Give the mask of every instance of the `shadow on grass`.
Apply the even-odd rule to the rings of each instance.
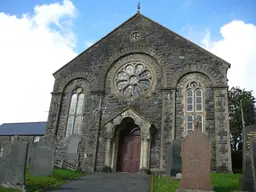
[[[239,189],[235,188],[236,187],[224,187],[218,186],[220,187],[214,187],[214,191],[217,192],[231,192]]]
[[[62,188],[58,187],[51,187],[53,188],[49,188],[41,190],[40,192],[52,192],[56,190],[57,191],[59,192],[62,191],[60,192],[64,191],[68,191],[77,190],[77,188],[67,187],[60,187]]]

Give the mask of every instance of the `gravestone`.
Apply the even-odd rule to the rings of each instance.
[[[182,176],[180,184],[180,188],[175,192],[180,192],[193,190],[210,191],[214,190],[210,180],[211,168],[211,163],[212,151],[211,142],[205,134],[198,130],[198,122],[195,122],[195,131],[188,135],[182,139],[181,149],[182,167]]]
[[[19,137],[15,136],[10,141],[3,145],[3,153],[1,158],[0,159],[0,186],[8,188],[14,188],[18,189],[25,190],[26,167],[27,163],[25,162],[27,161],[28,143],[23,141],[19,141]]]
[[[168,145],[167,164],[166,175],[169,176],[176,176],[176,174],[181,173],[181,169],[182,165],[180,154],[181,150],[181,139],[174,139],[176,140],[172,140],[169,146]]]
[[[79,147],[81,140],[81,136],[79,135],[71,135],[69,138],[68,146],[67,151],[67,162],[70,163],[74,165],[78,163],[79,155]]]
[[[240,179],[240,189],[246,191],[252,192],[254,187],[253,186],[253,177],[251,157],[251,140],[255,138],[256,138],[256,125],[252,125],[244,127],[243,132],[244,137],[243,140],[243,174],[241,178]]]
[[[39,142],[35,143],[33,143],[33,147],[32,158],[30,165],[30,174],[33,176],[51,176],[53,175],[54,167],[54,159],[56,147],[56,139],[55,141],[54,136],[52,136],[53,138],[51,140],[48,135],[47,139],[46,137],[41,138]]]
[[[252,167],[253,179],[254,187],[253,185],[254,189],[254,192],[256,192],[256,139],[252,139],[251,142],[251,157]]]

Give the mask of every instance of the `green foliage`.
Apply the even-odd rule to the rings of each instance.
[[[214,190],[217,192],[230,192],[235,190],[239,190],[239,179],[241,176],[241,174],[232,174],[222,173],[224,174],[218,173],[212,173],[211,176],[211,181],[214,187]],[[161,177],[155,176],[154,179],[154,192],[167,192],[165,191],[171,192],[175,192],[175,190],[179,188],[179,182],[172,178],[173,177],[159,176]]]
[[[214,190],[217,192],[230,192],[235,190],[239,190],[239,179],[241,176],[241,174],[236,174],[218,173],[212,173],[211,178],[212,183],[214,186]]]
[[[39,177],[31,176],[27,170],[26,180],[26,184],[27,192],[34,192],[41,189],[49,188],[53,188],[60,185],[65,183],[73,179],[79,178],[79,177],[83,175],[83,173],[74,171],[64,170],[59,169],[55,169],[54,171],[54,175],[50,177]],[[4,189],[0,188],[0,192],[19,192],[19,190],[9,189]]]
[[[237,143],[239,143],[239,139],[241,138],[242,128],[241,103],[242,105],[244,116],[245,126],[255,124],[256,122],[256,116],[255,103],[255,99],[252,93],[252,91],[246,91],[245,89],[241,89],[238,87],[232,87],[229,91],[229,108],[230,128],[231,134],[233,138],[231,143],[233,150],[236,150]]]
[[[175,192],[176,188],[177,190],[179,186],[179,182],[172,178],[173,177],[161,176],[155,176],[154,179],[154,192]]]
[[[10,189],[0,188],[0,192],[20,192],[20,190]]]
[[[31,175],[27,174],[26,182],[27,188],[27,192],[33,192],[37,190],[50,187],[54,187],[67,182],[73,179],[80,177],[83,174],[80,172],[71,171],[67,170],[56,169],[55,168],[53,177],[39,177],[29,176]]]

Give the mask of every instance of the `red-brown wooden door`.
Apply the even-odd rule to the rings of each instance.
[[[138,135],[134,135],[130,133],[131,134],[125,135],[120,135],[119,150],[118,166],[118,170],[122,172],[132,172],[134,173],[139,172],[140,162],[140,136]]]

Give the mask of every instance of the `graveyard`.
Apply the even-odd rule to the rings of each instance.
[[[77,171],[58,169],[55,167],[54,162],[55,149],[56,145],[55,137],[45,137],[41,139],[39,143],[33,143],[32,147],[33,153],[31,162],[28,166],[27,161],[28,147],[28,143],[21,140],[18,136],[14,136],[12,139],[3,145],[4,150],[1,155],[0,162],[0,171],[1,169],[0,182],[1,186],[0,191],[5,192],[11,191],[15,192],[22,191],[32,192],[44,189],[53,188],[57,186],[67,182],[75,179],[85,174]]]
[[[203,133],[198,128],[199,122],[194,120],[194,131],[185,137],[180,139],[173,140],[168,149],[167,169],[165,174],[152,175],[150,185],[153,192],[179,192],[185,189],[195,189],[205,191],[226,192],[237,191],[241,190],[251,192],[255,191],[256,186],[256,130],[254,125],[244,127],[243,134],[246,136],[243,143],[244,147],[243,154],[243,174],[225,173],[220,173],[212,171],[211,167],[212,151],[212,141]],[[1,153],[0,164],[1,175],[0,176],[1,185],[0,192],[17,192],[21,191],[34,192],[40,190],[51,189],[87,174],[86,173],[69,169],[56,168],[58,167],[55,161],[56,137],[52,135],[49,135],[41,138],[39,142],[32,144],[32,154],[30,163],[27,166],[28,148],[28,143],[24,141],[17,136],[12,137],[12,139],[3,145],[4,149]]]
[[[27,168],[26,181],[26,191],[29,192],[34,192],[40,190],[47,189],[51,189],[57,187],[57,186],[79,177],[82,175],[84,175],[84,173],[73,171],[68,170],[54,169],[54,171],[53,176],[31,176],[29,173],[29,168]],[[14,189],[0,188],[0,192],[19,192],[22,191],[18,189]]]
[[[243,174],[223,173],[211,172],[211,142],[206,135],[198,131],[198,122],[195,120],[194,125],[195,129],[193,133],[182,139],[174,140],[169,147],[168,160],[168,167],[165,174],[170,176],[156,176],[152,177],[152,190],[155,192],[165,192],[163,191],[176,192],[182,191],[185,189],[195,189],[205,191],[225,192],[238,191],[243,191],[252,192],[256,191],[256,132],[255,125],[244,127],[243,132],[245,136],[243,144]]]
[[[0,57],[5,68],[1,74],[4,92],[1,106],[0,123],[0,192],[59,192],[68,191],[79,192],[83,191],[148,192],[256,192],[256,100],[252,91],[230,86],[241,85],[256,89],[253,85],[254,74],[249,71],[255,71],[256,52],[249,52],[256,46],[256,25],[241,18],[237,9],[228,2],[225,9],[223,2],[218,1],[208,2],[203,6],[204,1],[199,2],[200,7],[190,0],[174,5],[175,1],[164,6],[159,6],[154,2],[145,4],[145,13],[151,13],[152,19],[141,13],[140,0],[138,0],[137,11],[134,15],[128,18],[129,6],[125,4],[113,6],[109,0],[100,10],[99,4],[106,1],[92,1],[89,6],[77,0],[55,0],[55,2],[34,6],[34,13],[25,9],[28,5],[11,4],[6,7],[15,8],[10,14],[8,9],[0,11],[0,24],[4,43],[3,50],[7,52]],[[116,23],[117,27],[107,32]],[[27,122],[41,119],[41,122]],[[241,3],[235,6],[241,8]],[[232,64],[233,68],[228,76]],[[160,7],[159,12],[154,12]]]
[[[203,133],[199,129],[199,122],[194,120],[194,131],[190,134],[182,138],[173,140],[169,146],[168,151],[167,168],[165,174],[152,175],[150,184],[151,191],[158,192],[182,192],[186,189],[195,189],[204,191],[227,192],[243,190],[249,192],[255,191],[256,187],[256,130],[254,125],[244,127],[243,132],[245,136],[243,144],[243,174],[225,173],[220,173],[212,171],[211,165],[212,155],[212,141]],[[56,137],[52,135],[48,135],[41,138],[39,142],[33,143],[31,148],[32,152],[30,164],[27,164],[28,152],[28,143],[24,141],[17,136],[12,137],[8,142],[3,145],[4,150],[1,151],[0,166],[1,173],[0,177],[1,185],[0,192],[17,192],[21,191],[34,192],[40,190],[51,189],[85,175],[87,173],[77,171],[77,169],[62,169],[63,167],[58,167],[55,160],[56,141]],[[73,157],[72,154],[68,157]]]

